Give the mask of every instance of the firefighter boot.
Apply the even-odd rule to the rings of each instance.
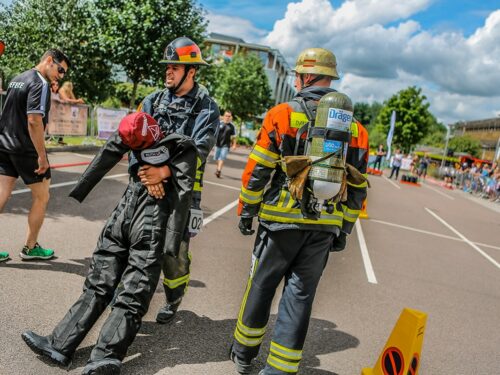
[[[53,362],[63,367],[67,367],[71,361],[70,357],[63,354],[54,349],[52,345],[50,336],[41,336],[31,331],[27,331],[22,334],[22,338],[32,351],[39,355],[49,359]]]
[[[83,370],[82,375],[120,375],[121,371],[121,361],[117,359],[109,358],[92,362],[88,362]]]
[[[157,315],[156,318],[157,323],[162,324],[167,324],[171,322],[174,318],[182,300],[182,297],[173,302],[167,302],[165,306],[164,306],[159,310]]]
[[[250,362],[252,361],[247,361],[237,356],[233,351],[231,345],[229,356],[230,356],[230,360],[235,364],[236,369],[238,373],[243,375],[246,374],[250,374],[252,370],[253,366],[254,365]]]

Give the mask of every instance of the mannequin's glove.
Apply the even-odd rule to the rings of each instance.
[[[341,251],[345,249],[346,245],[346,238],[347,234],[344,232],[340,231],[339,235],[333,239],[330,249],[331,252],[337,251]]]
[[[252,217],[241,217],[240,220],[238,227],[239,227],[240,231],[243,235],[251,235],[255,233],[255,230],[252,229],[253,219]]]

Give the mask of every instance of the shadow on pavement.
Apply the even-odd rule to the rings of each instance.
[[[236,319],[215,320],[197,315],[190,311],[179,311],[177,320],[169,325],[159,325],[154,322],[144,322],[139,333],[127,354],[131,358],[124,365],[122,374],[127,375],[137,374],[146,375],[153,375],[165,368],[172,368],[179,365],[194,364],[200,364],[212,362],[224,362],[229,360],[228,355],[233,331],[236,324]],[[314,368],[320,366],[320,361],[317,355],[341,351],[359,346],[359,340],[355,337],[344,332],[338,331],[334,323],[324,320],[312,318],[310,322],[309,335],[305,346],[304,355],[301,366],[301,372],[310,375],[338,375],[334,372]],[[91,347],[79,349],[75,355],[72,367],[84,366],[90,354]],[[260,354],[257,358],[254,374],[263,368],[269,347],[269,338],[264,343]],[[273,316],[270,326],[274,325],[275,316]]]
[[[0,267],[21,269],[28,270],[38,270],[60,272],[74,274],[85,278],[87,276],[91,260],[90,256],[83,259],[70,259],[74,262],[78,264],[49,261],[33,261],[18,263],[2,263]],[[206,284],[202,281],[191,279],[189,282],[189,287],[196,288],[205,288]],[[156,293],[163,293],[163,287],[161,282],[159,281]]]

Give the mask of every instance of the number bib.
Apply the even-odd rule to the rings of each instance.
[[[190,209],[190,215],[188,227],[189,232],[193,234],[197,234],[200,232],[203,225],[203,212],[202,210],[194,209]]]

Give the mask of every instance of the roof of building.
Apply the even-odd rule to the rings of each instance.
[[[215,33],[210,33],[208,38],[206,39],[215,39],[223,41],[226,41],[234,43],[245,43],[245,41],[243,39],[226,35],[225,34]]]
[[[480,120],[468,121],[461,121],[456,123],[452,125],[455,129],[463,129],[461,128],[470,129],[500,129],[500,117],[496,117],[498,118],[493,118]]]

